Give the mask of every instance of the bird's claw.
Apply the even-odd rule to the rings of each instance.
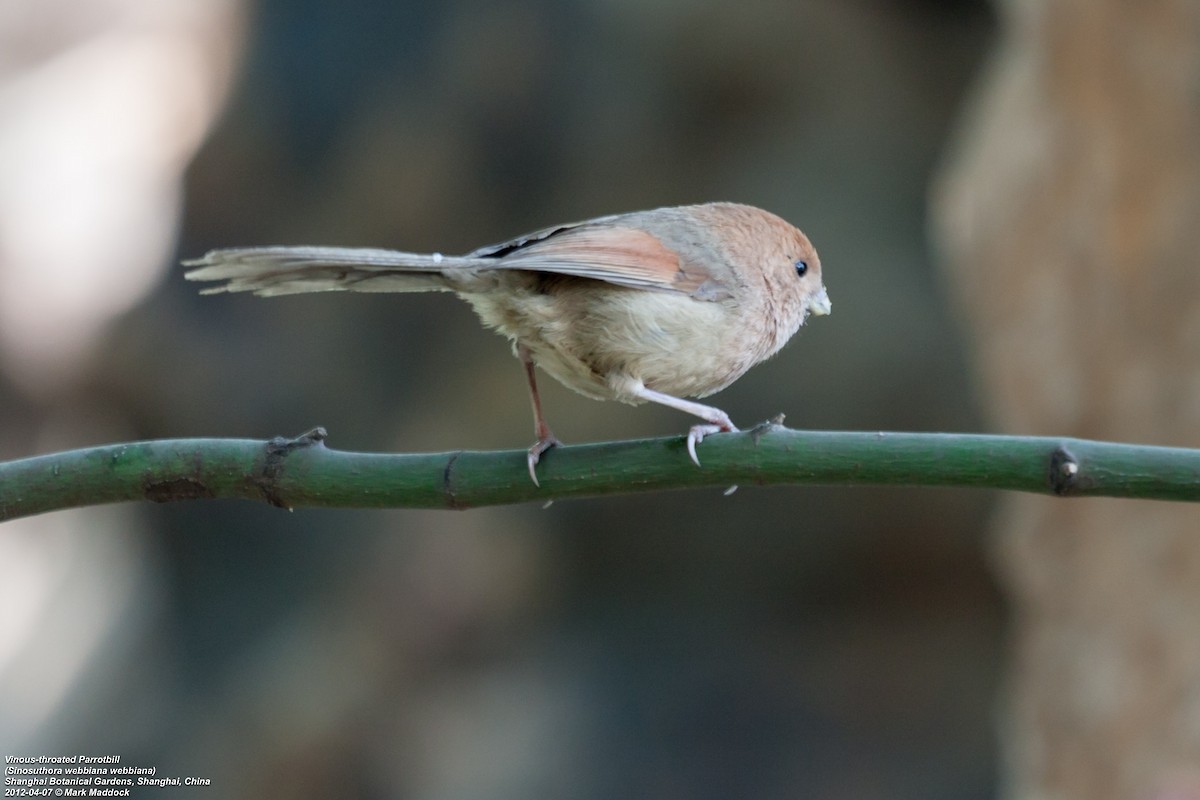
[[[560,441],[552,435],[540,438],[529,450],[527,456],[527,463],[529,474],[535,486],[541,488],[536,473],[536,467],[540,460],[541,455],[551,448],[561,445]]]
[[[701,466],[696,451],[696,446],[708,435],[720,432],[738,432],[737,428],[731,423],[727,425],[709,423],[694,425],[689,431],[687,438],[687,448],[690,458],[697,467]]]

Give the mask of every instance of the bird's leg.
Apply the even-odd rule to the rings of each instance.
[[[720,409],[658,392],[640,385],[631,388],[636,397],[661,404],[701,418],[709,424],[695,424],[689,431],[687,439],[687,449],[692,461],[698,466],[701,466],[696,453],[696,447],[707,435],[719,432],[730,432],[739,430],[733,424],[727,414]]]
[[[527,461],[530,476],[534,484],[541,487],[536,475],[536,467],[542,454],[551,448],[562,444],[554,435],[545,420],[542,409],[536,381],[535,368],[530,352],[527,347],[520,345],[517,353],[525,369],[535,420],[535,433],[538,441],[528,450]]]

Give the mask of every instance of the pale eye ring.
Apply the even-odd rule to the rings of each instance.
[[[794,262],[794,266],[797,274],[800,277],[804,277],[808,271],[809,266],[807,261],[801,259]]]

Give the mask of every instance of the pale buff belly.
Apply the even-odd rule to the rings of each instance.
[[[716,302],[701,301],[682,294],[604,286],[590,282],[547,294],[532,292],[462,293],[484,322],[517,344],[528,348],[538,366],[567,387],[592,398],[639,403],[627,390],[633,380],[657,391],[680,397],[702,397],[724,388],[776,349],[773,333],[754,325],[732,307]]]

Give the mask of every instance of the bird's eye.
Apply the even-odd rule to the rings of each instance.
[[[808,270],[808,263],[804,260],[797,260],[794,264],[796,272],[799,277],[804,277]]]

